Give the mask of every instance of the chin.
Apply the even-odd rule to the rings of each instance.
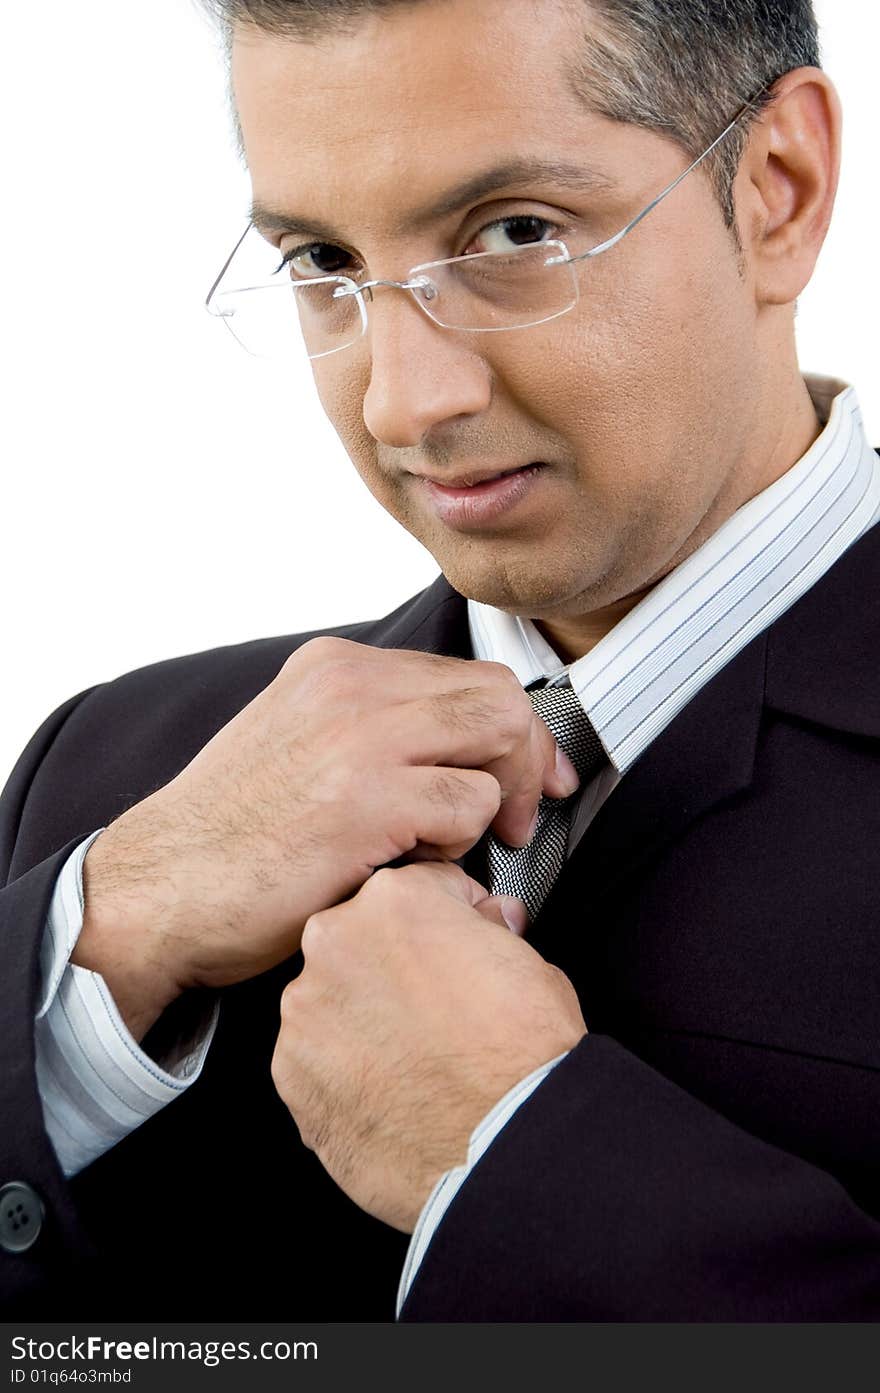
[[[572,558],[567,567],[560,564],[561,558],[556,555],[554,568],[537,568],[535,564],[537,549],[529,548],[526,563],[500,565],[497,557],[483,566],[475,564],[475,556],[434,556],[450,584],[465,597],[517,616],[540,621],[570,621],[640,596],[653,587],[642,572],[634,572],[632,566],[616,566],[594,560],[591,565],[583,556]]]
[[[584,577],[579,577],[573,589],[559,576],[521,567],[478,567],[456,558],[454,562],[437,559],[448,581],[459,593],[472,600],[520,616],[534,618],[551,617],[567,610],[576,595],[580,600],[584,594]]]

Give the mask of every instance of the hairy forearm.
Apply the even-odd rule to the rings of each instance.
[[[148,900],[136,904],[118,888],[127,878],[119,872],[118,858],[120,850],[109,828],[97,838],[86,856],[83,867],[84,916],[82,928],[70,959],[72,963],[100,974],[104,979],[127,1029],[137,1042],[141,1041],[165,1009],[180,994],[161,949],[158,925],[150,925]]]

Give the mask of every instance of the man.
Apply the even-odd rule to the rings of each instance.
[[[876,886],[878,468],[851,388],[799,373],[792,320],[829,226],[839,168],[840,104],[819,63],[810,5],[503,0],[301,4],[218,4],[230,38],[232,89],[255,199],[247,252],[266,269],[256,288],[228,263],[209,300],[246,345],[300,329],[323,405],[372,493],[435,554],[443,576],[385,619],[324,634],[268,639],[155,665],[74,697],[35,734],[4,792],[2,1276],[9,1311],[34,1315],[392,1320],[426,1320],[844,1320],[880,1315]]]

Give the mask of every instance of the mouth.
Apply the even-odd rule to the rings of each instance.
[[[549,470],[545,462],[532,462],[511,468],[474,470],[454,477],[442,478],[426,475],[414,476],[424,492],[427,504],[441,522],[456,530],[472,532],[497,523],[506,515],[518,512],[537,488],[539,479]]]
[[[545,468],[544,462],[531,462],[525,465],[493,470],[487,469],[470,471],[456,476],[438,476],[427,474],[416,474],[415,477],[421,478],[435,487],[451,492],[475,489],[502,479]]]

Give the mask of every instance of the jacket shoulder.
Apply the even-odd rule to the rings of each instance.
[[[823,577],[771,627],[769,633],[765,701],[774,709],[842,731],[870,737],[880,737],[880,671],[876,657],[880,649],[880,521],[853,543]]]
[[[416,619],[431,594],[439,589],[435,583],[381,618],[309,630],[293,634],[264,637],[167,658],[133,669],[90,689],[85,711],[106,713],[116,706],[125,707],[125,714],[141,723],[154,716],[165,729],[171,709],[178,715],[190,705],[199,712],[200,725],[210,724],[211,712],[227,720],[275,678],[289,656],[312,639],[333,636],[383,647],[388,637],[406,631],[409,618]]]
[[[210,739],[277,676],[288,656],[308,641],[319,636],[337,636],[376,646],[404,647],[413,633],[453,593],[442,578],[380,619],[221,646],[148,664],[90,688],[53,713],[21,756],[4,794],[2,823],[6,828],[6,852],[16,872],[41,860],[57,848],[106,824],[174,778]]]

